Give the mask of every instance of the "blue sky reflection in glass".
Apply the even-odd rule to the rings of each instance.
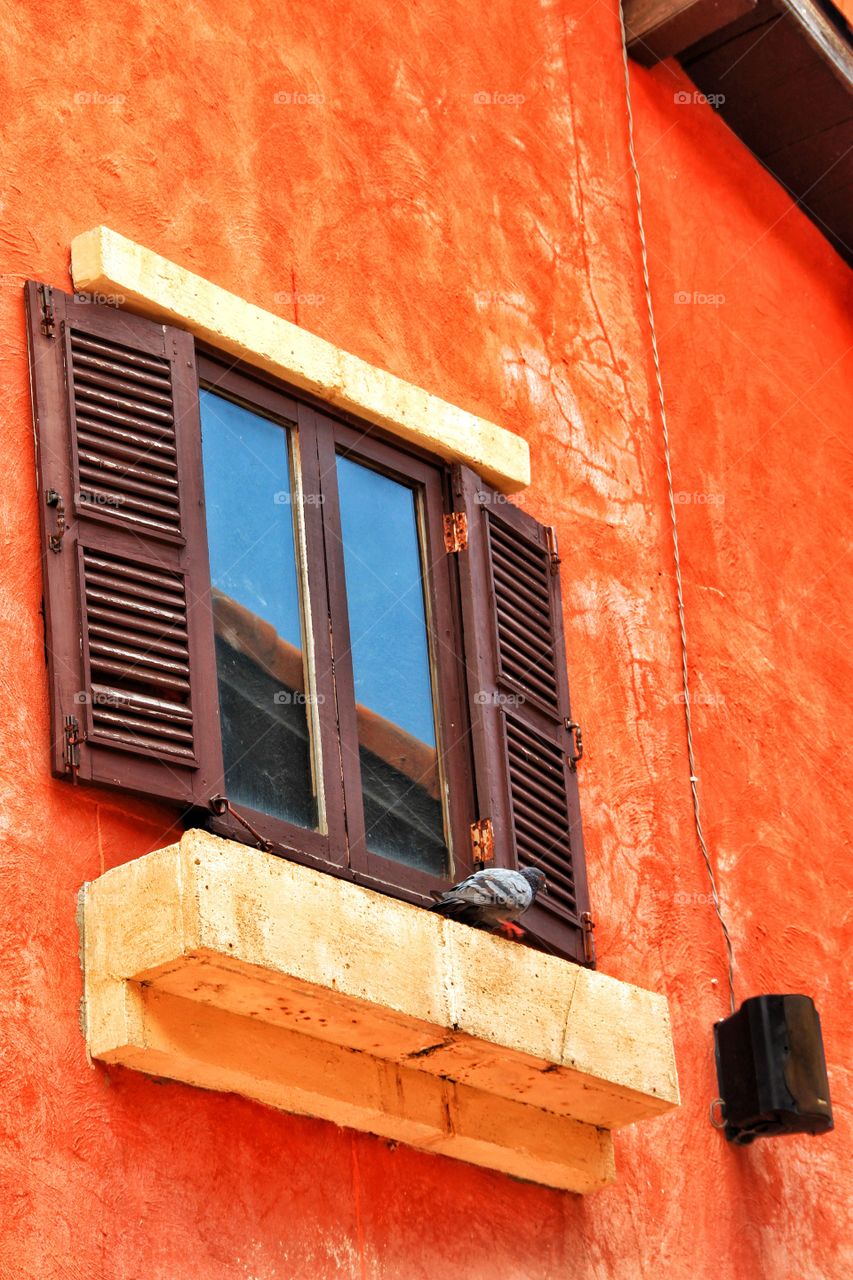
[[[203,388],[201,395],[202,440],[222,744],[228,797],[238,804],[313,829],[319,822],[313,746],[303,664],[303,636],[290,476],[289,435],[285,427]]]
[[[339,457],[337,466],[351,644],[356,701],[433,748],[436,742],[427,631],[415,493],[408,487],[349,458]]]

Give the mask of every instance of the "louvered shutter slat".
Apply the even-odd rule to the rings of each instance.
[[[30,283],[27,293],[44,555],[45,607],[53,734],[53,765],[55,773],[203,807],[221,787],[222,771],[202,483],[197,374],[192,338],[183,332],[54,291],[54,333],[45,334],[40,323],[39,286]],[[65,526],[57,551],[51,551],[50,537],[57,534],[57,505],[47,506],[46,496],[52,489],[63,506]],[[69,752],[69,721],[76,748]]]
[[[525,917],[525,923],[544,943],[580,961],[585,958],[581,917],[588,907],[576,773],[571,768],[572,742],[567,724],[571,719],[564,649],[559,574],[555,572],[546,530],[465,467],[456,466],[453,475],[454,506],[468,517],[468,548],[459,554],[464,630],[479,816],[493,821],[497,865],[539,867],[546,872],[550,892]]]
[[[171,539],[182,537],[177,481],[178,464],[171,362],[168,352],[141,352],[134,346],[134,325],[116,325],[114,338],[93,334],[82,327],[89,315],[112,310],[71,301],[72,320],[63,329],[67,377],[74,428],[72,442],[79,477],[78,506],[91,508],[102,519]],[[152,326],[153,331],[166,334],[162,326]],[[81,315],[83,306],[89,306],[88,315]],[[139,481],[148,483],[140,490]]]

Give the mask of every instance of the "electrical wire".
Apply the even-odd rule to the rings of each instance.
[[[628,129],[628,142],[631,167],[633,171],[643,276],[660,413],[672,538],[680,640],[682,686],[690,785],[696,834],[711,886],[712,900],[724,938],[728,957],[728,977],[731,1011],[735,1013],[734,955],[731,937],[722,911],[715,874],[703,830],[698,789],[698,779],[692,726],[688,669],[688,651],[681,566],[667,417],[648,267],[648,261],[642,205],[640,177],[636,159],[626,31],[621,0],[617,0],[621,33]]]

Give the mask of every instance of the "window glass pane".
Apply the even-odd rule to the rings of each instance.
[[[350,635],[356,697],[361,774],[368,848],[373,852],[437,875],[445,874],[448,864],[437,754],[435,722],[416,497],[410,488],[347,458],[338,457],[337,464]]]
[[[304,642],[298,566],[295,546],[288,431],[280,425],[207,390],[200,391],[204,474],[219,689],[227,795],[232,802],[314,829],[319,819],[314,776],[311,724],[303,655]]]

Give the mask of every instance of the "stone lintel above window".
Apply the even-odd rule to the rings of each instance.
[[[394,375],[376,367],[300,327],[233,294],[102,225],[75,237],[71,247],[72,273],[75,289],[105,298],[115,298],[135,312],[182,328],[221,351],[305,391],[447,461],[465,463],[505,494],[519,491],[530,483],[529,446],[522,437],[443,400]]]

